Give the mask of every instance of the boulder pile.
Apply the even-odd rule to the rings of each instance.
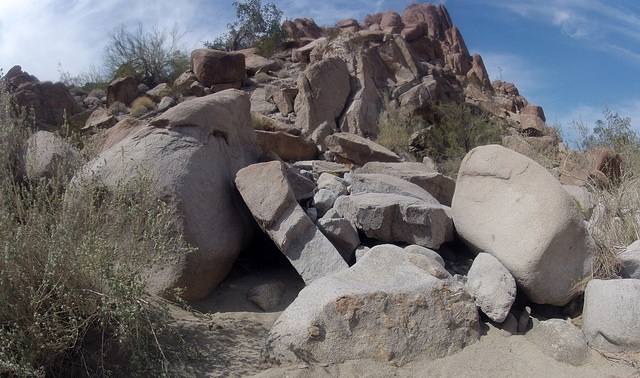
[[[597,249],[584,218],[594,211],[583,183],[594,176],[607,186],[619,173],[616,157],[602,150],[589,168],[559,166],[551,173],[533,159],[544,149],[560,159],[568,153],[546,121],[542,108],[528,103],[512,83],[490,80],[480,56],[471,54],[443,4],[411,4],[403,13],[385,12],[367,16],[363,22],[352,19],[341,21],[332,29],[318,27],[310,18],[284,22],[292,38],[286,51],[266,59],[252,49],[233,53],[204,49],[192,52],[190,69],[173,82],[150,89],[138,86],[133,78],[118,78],[104,91],[72,92],[61,83],[42,83],[16,66],[1,79],[19,106],[31,106],[43,128],[60,125],[62,114],[71,115],[84,132],[106,129],[88,142],[94,157],[79,168],[54,165],[59,156],[80,156],[47,132],[36,133],[26,149],[23,170],[31,177],[73,176],[69,201],[86,200],[82,182],[95,179],[108,191],[143,171],[153,178],[157,197],[168,204],[176,234],[197,249],[169,265],[153,267],[146,275],[150,292],[170,298],[178,287],[184,300],[204,299],[224,280],[240,253],[249,246],[254,233],[266,233],[307,285],[274,325],[265,343],[265,360],[279,364],[306,362],[337,363],[352,359],[371,359],[401,366],[421,356],[437,358],[456,353],[481,337],[481,321],[491,321],[510,333],[532,331],[530,336],[547,355],[577,366],[587,361],[586,345],[607,351],[640,350],[638,321],[640,293],[638,245],[633,244],[621,256],[624,279],[588,281]],[[375,142],[383,109],[406,107],[418,109],[445,101],[469,102],[504,120],[511,127],[500,145],[481,146],[467,152],[455,180],[438,172],[433,165],[390,150]],[[532,309],[541,304],[564,309],[577,305],[584,294],[583,330],[563,320],[531,321]],[[265,285],[250,292],[251,301],[266,310],[274,307],[283,287]],[[152,103],[143,114],[131,111],[140,95]]]

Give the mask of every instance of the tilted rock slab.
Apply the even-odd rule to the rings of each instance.
[[[307,285],[318,278],[349,268],[347,264],[333,245],[319,230],[298,204],[286,177],[286,167],[279,160],[251,165],[241,170],[237,173],[235,181],[238,189],[247,206],[260,226],[270,237],[289,260]]]
[[[358,229],[363,231],[367,236],[385,242],[404,242],[436,249],[452,235],[452,222],[441,205],[431,203],[415,198],[392,194],[365,193],[362,194],[338,197],[334,206],[340,215],[354,224]]]
[[[381,245],[373,248],[358,262],[349,269],[315,281],[300,292],[297,298],[281,315],[272,328],[266,343],[265,356],[268,361],[275,363],[297,363],[302,362],[339,363],[354,359],[372,359],[400,366],[418,358],[438,358],[453,354],[478,340],[480,333],[477,309],[470,295],[439,264],[429,257],[407,252],[399,247],[391,245]]]
[[[337,127],[336,120],[341,114],[350,91],[350,81],[348,69],[345,61],[339,58],[329,58],[316,63],[309,65],[307,69],[298,76],[297,85],[299,91],[294,103],[294,107],[297,114],[296,123],[297,128],[301,129],[306,136],[310,136],[315,143],[322,143],[325,136],[331,134]]]
[[[456,230],[460,236],[475,252],[484,251],[493,255],[508,269],[524,292],[533,302],[560,306],[567,303],[581,291],[574,285],[589,275],[595,245],[585,226],[584,218],[571,197],[548,171],[531,159],[500,146],[490,145],[475,148],[465,156],[459,171],[452,207],[452,213]]]
[[[606,352],[640,351],[640,279],[623,279],[601,280],[595,279],[590,281],[585,290],[582,328],[590,346]]]
[[[392,162],[400,162],[402,159],[390,150],[366,138],[353,134],[341,132],[326,137],[326,146],[328,150],[334,152],[337,156],[339,161],[343,162],[352,163],[359,165],[363,165],[371,161]]]
[[[417,185],[428,192],[442,204],[450,207],[455,188],[455,182],[450,178],[441,174],[427,165],[422,163],[404,162],[388,163],[377,161],[365,163],[362,167],[357,169],[356,173],[384,174],[396,177]]]
[[[506,319],[515,300],[517,291],[515,280],[506,268],[494,257],[487,253],[480,253],[474,260],[467,275],[467,285],[478,306],[489,318],[496,322],[501,323]]]
[[[121,180],[127,180],[141,173],[151,175],[158,197],[167,202],[177,230],[196,251],[186,254],[174,264],[150,273],[148,280],[149,290],[169,297],[173,288],[183,288],[182,299],[191,300],[204,298],[225,278],[241,250],[247,247],[254,229],[254,223],[235,188],[233,180],[238,170],[258,160],[258,148],[255,134],[251,125],[249,96],[238,89],[186,101],[176,106],[129,134],[100,154],[84,167],[84,174],[72,181],[72,189],[83,192],[82,181],[88,179],[97,179],[110,189],[117,188]],[[82,198],[70,194],[70,198]]]

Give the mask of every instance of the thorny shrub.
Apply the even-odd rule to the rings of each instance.
[[[145,270],[153,264],[176,258],[189,251],[173,232],[167,205],[154,197],[151,177],[142,174],[120,185],[116,190],[106,191],[99,186],[85,187],[94,200],[77,203],[64,197],[70,183],[65,179],[49,179],[27,180],[18,174],[20,151],[29,136],[32,123],[28,117],[15,117],[6,94],[0,98],[0,376],[101,376],[113,373],[142,376],[168,374],[169,363],[180,358],[180,342],[165,303],[146,294],[143,277]]]

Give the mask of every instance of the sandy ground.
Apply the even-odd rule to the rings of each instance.
[[[203,377],[397,377],[440,377],[463,376],[486,377],[640,377],[640,354],[602,354],[592,349],[589,363],[579,367],[559,362],[546,355],[523,335],[504,336],[504,332],[489,323],[483,324],[483,335],[480,340],[457,354],[436,360],[417,360],[401,367],[395,367],[372,360],[354,360],[339,364],[320,364],[310,365],[302,363],[292,366],[269,366],[261,363],[261,351],[271,326],[288,304],[292,302],[304,284],[291,267],[277,267],[258,271],[237,265],[224,282],[205,300],[192,304],[195,311],[187,311],[176,308],[175,313],[186,332],[186,341],[199,352],[199,356],[175,373],[180,376]],[[281,304],[274,311],[265,312],[246,299],[247,292],[257,285],[277,281],[285,282],[286,291]]]

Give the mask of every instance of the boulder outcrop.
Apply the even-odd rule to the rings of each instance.
[[[86,165],[82,177],[75,177],[72,183],[82,193],[82,182],[87,179],[96,180],[107,188],[116,188],[120,183],[141,174],[149,175],[154,182],[157,197],[167,202],[172,215],[176,233],[198,250],[183,256],[172,265],[159,267],[148,273],[148,285],[151,292],[170,297],[172,289],[183,288],[182,299],[191,300],[203,298],[224,279],[241,250],[245,248],[253,232],[253,223],[250,215],[236,191],[233,180],[237,171],[257,161],[258,151],[255,134],[251,126],[248,96],[240,91],[232,90],[183,102],[140,128],[136,127]],[[70,198],[81,199],[82,195],[71,195]]]
[[[534,302],[558,305],[564,305],[580,292],[576,287],[576,283],[589,276],[595,245],[585,226],[584,219],[573,200],[552,175],[533,160],[500,146],[491,145],[476,148],[467,154],[461,165],[452,204],[452,213],[456,229],[461,238],[476,252],[485,251],[496,257],[511,273],[526,295]]]
[[[39,127],[46,129],[61,125],[65,122],[66,117],[70,117],[81,112],[81,109],[67,87],[63,83],[59,82],[54,83],[50,81],[41,82],[34,76],[24,72],[20,66],[14,66],[3,76],[1,81],[6,85],[6,89],[10,94],[12,99],[19,106],[32,110],[36,121]]]
[[[215,85],[228,85],[231,87],[239,88],[246,77],[245,56],[240,53],[231,53],[210,49],[197,49],[192,52],[191,57],[191,67],[198,81],[206,87],[211,87]]]
[[[309,65],[305,71],[298,78],[298,86],[299,92],[295,100],[294,107],[297,114],[296,125],[299,128],[317,144],[323,144],[325,137],[335,132],[337,126],[336,122],[344,107],[350,91],[349,71],[344,60],[337,58],[330,58],[314,64]]]
[[[417,244],[429,248],[439,248],[445,241],[449,241],[452,234],[452,222],[441,205],[428,202],[415,198],[392,194],[366,193],[341,197],[336,200],[335,208],[340,215],[350,221],[369,237],[385,242],[403,242],[411,244]]]
[[[371,249],[364,257],[351,268],[315,281],[300,292],[297,298],[281,315],[272,328],[266,343],[265,356],[267,360],[278,363],[318,362],[325,363],[339,363],[347,360],[368,358],[400,366],[405,364],[420,356],[434,359],[455,353],[478,339],[480,332],[477,311],[472,299],[460,284],[454,281],[442,266],[429,257],[407,252],[401,248],[390,245],[381,245]]]
[[[135,79],[130,76],[118,78],[109,84],[107,91],[107,107],[111,107],[114,103],[118,102],[122,103],[126,106],[131,106],[131,104],[139,94],[138,85]]]

